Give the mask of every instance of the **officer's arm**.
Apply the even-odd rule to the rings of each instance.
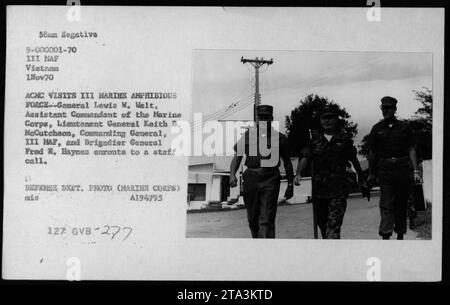
[[[419,172],[418,165],[418,160],[416,151],[415,147],[411,146],[409,150],[409,156],[411,160],[413,167],[413,168],[415,172]]]
[[[368,161],[369,163],[369,175],[376,175],[376,167],[378,158],[376,154],[373,149],[369,149]]]
[[[294,175],[292,163],[290,157],[286,155],[282,156],[284,166],[286,171],[286,176],[288,184],[288,185],[285,192],[284,197],[286,200],[292,198],[294,194],[294,186],[293,182],[294,178]]]
[[[418,162],[417,153],[415,147],[415,136],[413,131],[411,127],[409,126],[408,125],[407,132],[409,143],[410,148],[409,149],[409,156],[411,160],[413,167],[415,173],[417,173],[419,171],[418,166]]]
[[[242,158],[242,156],[235,155],[232,160],[231,162],[230,169],[230,179],[229,184],[230,182],[230,187],[235,187],[237,186],[237,182],[236,173],[237,172],[241,162]]]
[[[302,172],[303,174],[307,166],[309,158],[310,158],[310,147],[304,147],[302,150],[301,155],[302,155],[298,162],[296,174],[297,176],[301,176]]]
[[[366,182],[363,177],[363,173],[358,159],[357,156],[357,152],[356,148],[353,144],[353,140],[349,139],[347,143],[347,156],[348,160],[352,163],[353,166],[356,171],[358,179],[358,183],[361,188],[363,188],[367,187]]]
[[[297,168],[295,181],[298,186],[300,183],[301,176],[305,171],[309,161],[311,157],[311,139],[309,130],[308,129],[304,131],[304,145],[300,153],[301,153],[301,157],[299,157]]]
[[[414,170],[414,182],[417,183],[421,183],[423,182],[422,175],[419,169],[418,164],[418,160],[416,150],[414,146],[409,148],[409,154]]]
[[[359,179],[360,178],[362,177],[362,170],[358,159],[355,156],[355,158],[351,160],[351,162],[353,165],[353,166],[355,169]]]
[[[281,134],[279,139],[280,143],[280,156],[283,161],[284,167],[286,172],[286,176],[288,184],[288,186],[292,186],[293,188],[294,173],[292,164],[290,156],[290,151],[288,146],[287,139],[284,135]]]
[[[294,174],[292,163],[290,157],[286,156],[282,156],[284,167],[286,171],[286,176],[288,183],[288,185],[292,185],[293,184]]]

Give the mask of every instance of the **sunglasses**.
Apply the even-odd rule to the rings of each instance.
[[[323,115],[322,114],[321,119],[327,120],[335,118],[336,116],[332,114],[328,114],[330,115]]]

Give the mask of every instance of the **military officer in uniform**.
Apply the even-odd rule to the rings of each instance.
[[[417,228],[415,224],[415,220],[417,216],[416,206],[417,204],[416,200],[420,201],[421,198],[415,198],[414,186],[413,188],[412,186],[410,195],[408,199],[408,204],[407,213],[409,220],[409,228],[412,230],[416,230]],[[420,177],[424,176],[423,175],[423,172],[422,161],[424,161],[419,158],[418,159],[418,165]]]
[[[286,199],[293,197],[293,169],[290,157],[288,153],[287,140],[285,136],[271,127],[271,123],[273,120],[273,108],[269,105],[259,105],[257,108],[257,115],[259,119],[255,127],[249,128],[234,146],[235,154],[230,167],[230,186],[234,188],[237,184],[236,173],[245,154],[245,164],[247,168],[243,174],[243,197],[247,212],[247,216],[252,238],[275,238],[275,220],[277,208],[281,177],[279,167],[281,158],[285,167],[288,186],[285,195]]]
[[[311,166],[312,178],[312,197],[315,221],[319,227],[323,239],[340,239],[340,234],[344,216],[346,210],[349,187],[349,180],[347,176],[347,168],[348,162],[351,162],[357,173],[359,184],[363,185],[362,171],[356,155],[356,149],[350,136],[345,133],[337,127],[338,117],[337,108],[330,106],[325,106],[320,112],[320,123],[321,129],[311,130],[311,138],[309,148],[302,156],[298,164],[297,173],[295,179],[295,185],[299,184],[301,179],[301,174],[307,165],[309,158],[312,162]]]
[[[370,185],[378,178],[381,193],[380,198],[380,209],[381,219],[379,229],[379,235],[384,239],[390,239],[393,232],[397,232],[397,239],[402,240],[407,230],[407,209],[408,199],[414,181],[420,183],[421,179],[417,159],[412,129],[407,122],[398,120],[395,116],[397,101],[394,97],[386,96],[381,99],[381,108],[383,120],[373,126],[369,138],[369,175],[367,180]]]

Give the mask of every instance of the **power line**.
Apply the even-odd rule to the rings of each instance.
[[[204,121],[198,122],[201,124],[199,124],[192,129],[193,130],[195,130],[203,126],[206,122],[215,120],[219,120],[230,116],[231,115],[236,113],[251,105],[253,102],[254,101],[250,100],[249,101],[230,111],[229,112],[216,117],[216,118],[208,120],[208,121]]]
[[[220,113],[228,111],[228,110],[233,108],[240,103],[252,97],[253,97],[253,95],[249,95],[241,99],[231,103],[229,106],[225,107],[214,112],[204,116],[205,118],[208,117],[212,117]],[[193,123],[195,123],[194,120]]]
[[[233,114],[237,113],[238,111],[242,110],[247,107],[253,104],[253,99],[249,99],[248,101],[229,111],[228,112],[217,115],[213,118],[207,119],[208,120],[197,121],[197,123],[196,125],[192,127],[192,131],[197,129],[203,126],[206,122],[222,119],[228,117]]]
[[[322,81],[328,79],[333,76],[337,73],[343,73],[355,70],[363,65],[372,64],[376,63],[384,59],[384,55],[380,57],[374,58],[367,60],[362,60],[351,65],[352,66],[341,67],[340,65],[336,65],[334,69],[328,71],[325,75],[323,74],[319,77],[314,78],[300,84],[300,85],[291,89],[298,89],[305,86],[313,86],[320,83]],[[251,97],[251,95],[246,97],[232,103],[228,106],[209,114],[201,119],[208,121],[221,118],[222,117],[227,117],[237,112],[238,110],[243,109],[249,105],[250,105],[249,100]],[[194,122],[190,125],[197,127],[203,123],[201,122]],[[274,90],[270,90],[267,92],[274,92],[282,88]],[[242,108],[238,107],[243,103],[244,103]],[[248,86],[246,92],[251,88]],[[250,83],[252,80],[250,78]]]
[[[338,73],[338,76],[343,74],[346,72],[348,72],[356,70],[363,66],[368,64],[369,63],[373,63],[381,61],[383,59],[382,57],[378,57],[378,58],[366,60],[362,60],[352,65],[344,67],[343,67],[326,72],[323,76],[306,82],[299,86],[294,87],[293,89],[298,89],[303,86],[307,85],[310,87],[320,84],[320,82],[328,79],[332,77],[336,77],[336,75],[332,75]]]
[[[248,92],[246,91],[250,91],[248,90],[254,88],[254,84],[250,86],[247,86],[252,83],[253,79],[254,78],[249,78],[249,80],[246,84],[243,91],[242,89],[238,96],[238,100],[242,95],[245,95],[243,94]]]
[[[241,62],[245,64],[248,63],[254,67],[255,71],[255,93],[254,97],[255,101],[254,112],[254,118],[257,122],[256,110],[256,106],[259,104],[261,95],[259,93],[259,68],[264,65],[270,65],[273,63],[273,59],[269,60],[264,60],[263,58],[259,59],[257,57],[254,59],[245,59],[241,56]],[[209,114],[205,117],[207,121],[219,118],[223,116],[228,116],[232,113],[236,113],[232,110],[242,109],[238,107],[239,104],[247,100],[250,96],[236,102],[232,103],[228,106],[219,110]],[[191,125],[194,129],[198,126],[198,122],[192,121]],[[245,103],[245,107],[247,106],[246,101]],[[226,113],[230,111],[231,113]],[[202,122],[199,123],[202,125]]]
[[[337,65],[332,69],[328,69],[326,73],[306,81],[290,89],[298,89],[307,86],[310,88],[331,77],[335,77],[343,74],[357,69],[364,65],[374,64],[384,60],[385,56],[384,55],[367,60],[365,59],[344,67]],[[252,94],[243,98],[233,102],[228,106],[202,117],[202,121],[192,121],[191,124],[192,130],[199,128],[206,122],[226,118],[244,109],[252,104]],[[252,88],[256,88],[256,84],[241,91],[240,95]],[[283,88],[272,90],[267,91],[269,92],[274,92]],[[261,96],[260,93],[258,97],[254,96],[255,100]],[[247,85],[253,80],[254,79],[250,79]],[[259,73],[264,73],[267,69]],[[257,60],[249,60],[251,61],[256,61]]]
[[[264,65],[270,66],[269,65],[273,64],[273,59],[268,60],[264,60],[263,58],[259,59],[257,56],[255,59],[244,59],[242,55],[241,60],[243,64],[250,63],[254,67],[255,73],[255,99],[253,115],[254,115],[254,121],[257,123],[259,119],[258,118],[256,111],[257,107],[260,103],[259,84],[259,69]]]
[[[243,100],[243,104],[240,104],[234,108],[225,112],[222,112],[210,117],[203,118],[203,116],[201,121],[196,121],[196,123],[190,126],[193,128],[197,128],[201,126],[206,122],[220,119],[224,117],[224,116],[228,116],[231,114],[235,113],[242,108],[243,105],[244,107],[252,103],[253,100],[252,97],[250,97],[244,102]]]
[[[234,109],[228,113],[225,114],[222,118],[228,117],[233,114],[239,111],[244,109],[252,104],[253,101],[250,101],[242,105],[238,108]]]
[[[243,109],[247,107],[252,105],[254,103],[252,102],[251,102],[246,105],[241,106],[241,108],[233,111],[235,112],[234,113],[230,113],[222,117],[221,119],[223,119]],[[202,128],[203,128],[203,124],[200,126],[195,127],[197,128],[191,129],[191,133],[192,133]],[[215,122],[219,122],[219,120],[218,120]]]
[[[239,99],[233,102],[229,105],[209,114],[205,116],[205,118],[210,117],[212,117],[218,114],[218,113],[228,111],[228,110],[233,108],[239,104],[241,102],[252,96],[252,94],[241,99]],[[248,84],[250,84],[253,79],[252,80],[251,78],[247,84],[246,83],[247,87],[244,88],[238,96],[242,96],[244,92],[245,93],[253,88],[254,88],[254,86],[250,86],[248,87]],[[196,123],[193,121],[191,121],[191,125]]]
[[[384,59],[384,54],[380,57],[366,60],[364,59],[353,64],[349,66],[343,67],[340,65],[336,65],[335,68],[330,71],[330,68],[325,74],[321,74],[321,76],[310,79],[295,86],[289,89],[295,90],[304,87],[310,88],[320,84],[320,82],[328,79],[331,77],[338,77],[334,74],[338,73],[338,76],[343,74],[343,72],[352,71],[357,69],[364,65],[378,63]],[[266,91],[272,93],[284,88],[278,88],[278,89]],[[289,87],[288,85],[284,87]]]

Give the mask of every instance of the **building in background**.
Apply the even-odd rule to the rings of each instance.
[[[209,157],[203,156],[201,157],[189,157],[188,180],[188,191],[187,206],[189,210],[197,210],[207,208],[213,206],[220,206],[237,204],[243,205],[243,200],[241,192],[242,180],[242,174],[246,167],[242,164],[241,168],[237,174],[238,186],[234,188],[230,188],[229,181],[231,157],[217,156]],[[300,186],[295,186],[294,191],[294,197],[286,201],[292,204],[309,202],[311,194],[311,181],[310,177],[305,177]],[[285,178],[285,170],[281,161],[280,171],[282,178],[279,195],[279,201],[283,201],[283,196],[287,186],[287,182]],[[298,159],[292,158],[294,168],[296,168]]]

